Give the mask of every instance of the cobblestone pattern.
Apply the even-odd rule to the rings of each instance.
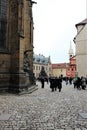
[[[5,94],[7,95],[0,95],[0,130],[87,130],[87,118],[82,118],[79,113],[87,113],[87,90],[80,90],[74,89],[73,85],[68,85],[66,86],[63,82],[63,87],[61,92],[58,91],[52,92],[49,86],[49,84],[45,84],[45,88],[43,89],[41,88],[41,84],[38,82],[37,81],[38,86],[38,90],[33,92],[34,93],[19,96],[17,95]],[[3,115],[3,119],[2,117]]]

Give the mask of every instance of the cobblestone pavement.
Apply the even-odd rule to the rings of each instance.
[[[4,95],[0,95],[0,130],[87,130],[87,87],[86,90],[80,90],[74,89],[73,85],[68,85],[66,86],[63,82],[63,87],[61,92],[58,91],[52,92],[49,86],[49,84],[45,84],[45,88],[43,90],[40,83],[36,83],[38,84],[38,90],[37,90],[30,94],[20,95],[22,96],[8,94]]]

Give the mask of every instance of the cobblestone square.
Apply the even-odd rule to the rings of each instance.
[[[37,81],[38,88],[39,89],[30,94],[19,95],[5,94],[1,94],[0,97],[0,130],[87,130],[87,118],[83,118],[86,116],[87,110],[87,87],[86,90],[80,90],[74,89],[73,85],[67,85],[63,82],[62,90],[60,93],[58,90],[53,92],[51,92],[50,85],[46,83],[44,89],[41,88],[41,84],[38,82]],[[78,113],[83,113],[85,114],[83,117]]]

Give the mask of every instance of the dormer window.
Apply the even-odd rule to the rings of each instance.
[[[46,60],[43,60],[43,64],[45,61]]]
[[[40,62],[40,59],[37,59],[37,62]]]

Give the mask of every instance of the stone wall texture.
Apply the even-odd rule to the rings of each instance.
[[[29,87],[32,83],[31,79],[30,81],[30,76],[33,75],[33,38],[33,25],[32,8],[32,1],[22,0],[17,0],[19,1],[13,0],[8,0],[7,3],[7,24],[6,31],[7,29],[6,36],[6,48],[4,49],[4,53],[0,52],[0,89],[5,89],[12,92],[19,92]],[[26,70],[28,71],[24,71],[24,55],[26,54],[29,60],[28,66]]]

